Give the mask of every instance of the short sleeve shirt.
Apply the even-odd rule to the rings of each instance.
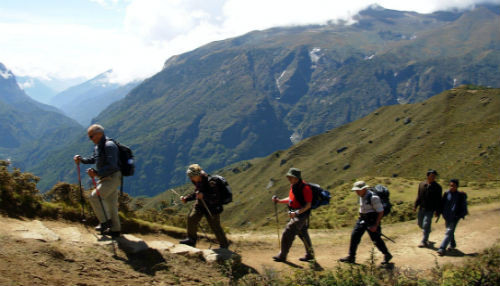
[[[359,198],[360,204],[359,212],[363,214],[371,213],[372,212],[376,212],[378,213],[383,211],[384,209],[380,199],[376,194],[371,193],[371,205],[368,201],[368,197],[370,196],[370,191],[367,191],[365,195],[365,196]]]

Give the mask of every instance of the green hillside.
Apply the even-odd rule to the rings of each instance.
[[[96,118],[113,136],[133,147],[137,158],[136,174],[125,187],[131,195],[154,195],[168,188],[185,182],[184,169],[193,161],[199,162],[210,171],[243,160],[267,155],[276,150],[289,148],[295,142],[356,120],[383,106],[407,102],[417,102],[460,84],[468,83],[499,87],[500,41],[498,30],[500,19],[495,6],[479,6],[472,11],[427,14],[371,8],[360,13],[354,25],[338,24],[270,29],[252,32],[243,36],[212,43],[190,52],[170,58],[161,72],[143,82],[124,99],[110,106]],[[57,172],[47,171],[39,165],[36,174],[42,177],[41,186],[45,190],[57,181],[75,179],[68,171],[74,169],[70,159],[76,148],[72,147],[49,158]],[[88,140],[82,139],[79,144],[79,154],[91,149]]]
[[[306,181],[318,183],[333,192],[332,204],[315,211],[312,221],[313,227],[340,227],[354,219],[357,211],[356,198],[350,189],[354,180],[363,179],[372,185],[379,183],[388,185],[392,192],[392,200],[395,205],[393,213],[386,221],[408,220],[415,217],[411,210],[418,182],[424,179],[426,170],[433,167],[439,171],[441,181],[455,177],[461,179],[464,189],[469,192],[471,203],[500,198],[498,163],[500,159],[500,142],[498,138],[500,127],[500,89],[491,89],[463,86],[440,94],[424,102],[420,103],[383,107],[363,118],[320,135],[309,138],[286,150],[276,152],[266,157],[238,163],[217,172],[228,178],[234,193],[234,202],[227,206],[223,216],[224,221],[228,226],[253,228],[272,224],[274,211],[270,198],[274,194],[284,197],[288,194],[289,186],[284,174],[291,166],[301,168]],[[160,201],[171,202],[171,192],[166,192],[152,199],[145,207],[158,207]],[[281,211],[281,220],[285,219],[285,213]]]

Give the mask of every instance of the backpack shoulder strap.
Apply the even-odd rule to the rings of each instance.
[[[306,206],[305,205],[305,200],[303,190],[304,192],[304,188],[306,184],[306,183],[302,181],[301,187],[299,192],[294,191],[293,187],[292,186],[292,191],[295,197],[299,202],[302,207]]]
[[[370,189],[367,190],[368,194],[367,200],[368,204],[372,205],[370,204],[372,204],[371,198],[372,200],[373,193],[374,192]]]

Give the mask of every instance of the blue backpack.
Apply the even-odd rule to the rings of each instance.
[[[330,201],[331,197],[331,196],[330,192],[326,190],[321,188],[320,185],[312,183],[305,183],[311,188],[313,195],[313,200],[311,205],[311,209],[315,209],[323,205],[328,205]]]

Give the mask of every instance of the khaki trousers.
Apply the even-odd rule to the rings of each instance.
[[[121,231],[121,226],[119,217],[118,212],[118,201],[119,191],[118,189],[121,183],[121,172],[117,171],[111,175],[100,179],[97,184],[97,189],[93,190],[89,198],[89,201],[99,221],[102,223],[106,222],[106,218],[112,221],[111,231]],[[102,200],[102,206],[97,194],[98,192]]]

